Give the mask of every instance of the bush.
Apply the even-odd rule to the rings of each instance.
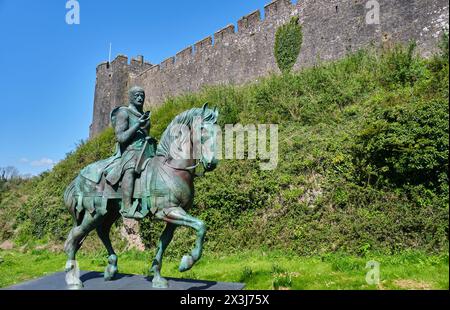
[[[406,49],[399,45],[395,46],[393,50],[382,55],[382,64],[380,71],[382,85],[388,88],[393,89],[399,86],[413,85],[417,81],[424,76],[425,67],[421,64],[421,60],[415,56],[416,43],[412,41]]]
[[[357,138],[355,151],[361,159],[361,165],[370,165],[373,174],[372,183],[377,182],[380,177],[383,181],[396,183],[396,185],[411,184],[417,185],[422,184],[429,188],[443,190],[448,184],[448,150],[449,146],[448,135],[449,131],[448,122],[449,109],[448,101],[440,100],[414,102],[410,104],[384,107],[376,107],[372,113],[367,118],[367,123]]]

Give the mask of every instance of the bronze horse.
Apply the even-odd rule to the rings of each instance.
[[[133,206],[138,217],[152,216],[153,219],[165,221],[166,226],[159,240],[157,254],[153,261],[151,269],[153,276],[153,288],[168,288],[168,282],[161,275],[162,260],[164,252],[171,241],[175,230],[177,226],[185,226],[193,228],[196,232],[195,246],[190,253],[182,257],[179,267],[180,273],[189,270],[201,257],[206,228],[205,223],[201,220],[190,215],[186,211],[193,205],[195,168],[202,164],[205,171],[211,171],[216,168],[218,161],[216,157],[217,143],[217,123],[218,113],[217,109],[209,109],[206,103],[202,108],[195,108],[184,112],[175,117],[166,129],[156,150],[156,156],[144,163],[142,172],[136,181],[134,195],[136,202]],[[118,271],[117,263],[118,259],[112,246],[109,234],[113,223],[121,217],[119,212],[121,204],[120,185],[116,188],[109,186],[104,177],[98,184],[85,178],[80,173],[73,182],[69,185],[64,194],[64,200],[74,220],[74,226],[71,230],[65,243],[65,250],[68,256],[68,260],[66,264],[66,281],[69,289],[79,289],[84,286],[79,278],[79,272],[76,261],[76,254],[88,234],[95,229],[106,248],[108,252],[108,263],[104,275],[105,281],[112,280]],[[208,145],[208,151],[197,151],[199,146]],[[180,157],[180,152],[185,155]]]

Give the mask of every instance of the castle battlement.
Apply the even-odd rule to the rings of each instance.
[[[349,53],[368,46],[383,47],[390,46],[394,43],[406,43],[412,40],[417,41],[419,53],[426,57],[433,53],[444,27],[448,27],[448,19],[449,13],[447,0],[378,0],[380,7],[380,24],[371,24],[366,22],[366,16],[372,8],[369,0],[298,0],[295,4],[288,0],[276,0],[264,6],[264,19],[258,9],[239,19],[236,26],[231,24],[198,41],[156,65],[145,62],[142,55],[128,61],[128,56],[118,55],[111,63],[105,62],[98,64],[93,119],[90,136],[94,136],[109,125],[109,113],[115,107],[125,104],[127,88],[137,84],[146,90],[146,106],[161,104],[168,97],[200,90],[203,85],[232,84],[240,84],[253,81],[262,76],[279,72],[273,53],[276,30],[294,16],[298,17],[302,26],[303,40],[301,51],[293,70],[298,70],[320,62],[338,59]]]
[[[210,36],[207,37],[201,40],[194,44],[194,53],[197,57],[202,55],[204,51],[209,49],[212,48],[213,44],[212,43],[212,37]]]
[[[99,64],[96,69],[97,73],[107,71],[105,70],[109,69],[109,65],[110,66],[109,62],[103,62]]]
[[[280,15],[291,10],[292,9],[292,5],[290,1],[288,0],[279,0],[271,2],[264,7],[265,15],[265,19],[277,18]]]
[[[239,20],[238,21],[238,32],[244,32],[251,31],[255,29],[260,25],[261,19],[261,15],[260,10],[257,10],[243,17]]]
[[[230,37],[231,39],[235,33],[235,26],[231,24],[225,27],[214,33],[214,45],[219,46],[225,41],[229,41]]]
[[[169,58],[163,61],[159,66],[161,70],[172,69],[175,63],[175,57],[169,57]]]
[[[188,62],[191,58],[193,54],[193,50],[192,46],[189,46],[176,54],[176,58],[177,62]]]

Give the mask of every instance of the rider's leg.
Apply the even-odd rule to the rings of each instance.
[[[122,195],[123,209],[121,210],[121,214],[126,217],[132,215],[128,214],[128,213],[131,208],[132,204],[133,193],[135,180],[135,173],[134,169],[129,169],[124,172],[124,174],[122,178]]]

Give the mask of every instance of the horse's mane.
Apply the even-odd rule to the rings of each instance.
[[[175,138],[171,133],[172,128],[175,126],[184,125],[191,129],[192,124],[195,117],[202,116],[202,122],[206,122],[215,123],[217,120],[217,116],[216,112],[212,109],[206,108],[205,110],[201,108],[194,108],[183,112],[175,117],[168,126],[162,135],[156,151],[156,156],[162,156],[167,157],[170,151],[171,144]]]

